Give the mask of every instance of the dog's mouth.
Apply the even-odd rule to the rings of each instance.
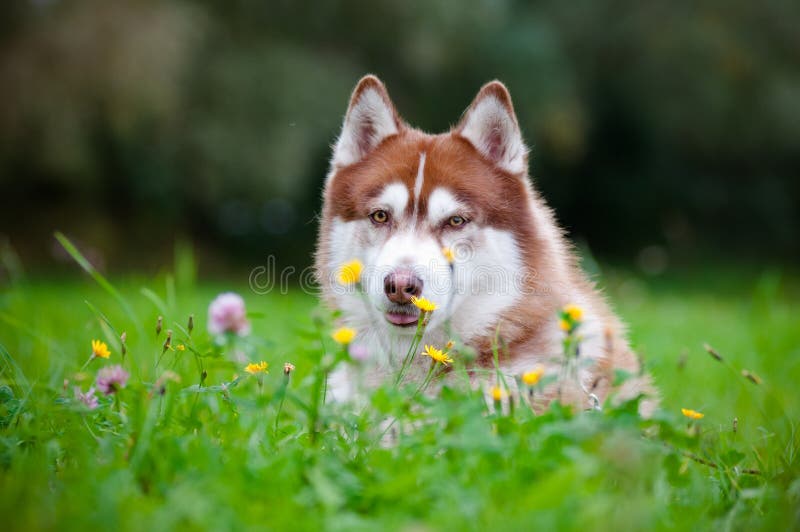
[[[387,321],[391,324],[398,327],[409,327],[414,326],[417,324],[419,316],[419,312],[417,308],[409,304],[407,305],[394,305],[385,312],[384,315]]]

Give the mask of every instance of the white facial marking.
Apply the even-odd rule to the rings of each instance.
[[[385,368],[397,362],[408,349],[414,330],[398,329],[387,322],[383,313],[388,303],[384,290],[384,277],[398,267],[410,267],[424,282],[422,295],[438,305],[425,334],[425,342],[443,344],[454,335],[466,341],[492,333],[499,316],[525,296],[518,277],[523,267],[521,251],[514,235],[510,232],[471,224],[465,232],[452,233],[455,241],[438,242],[434,237],[410,228],[398,232],[385,241],[366,218],[361,220],[346,221],[336,218],[332,221],[330,237],[333,245],[327,265],[333,273],[345,262],[353,258],[360,258],[365,264],[361,285],[369,304],[353,290],[346,290],[332,277],[322,281],[336,298],[336,306],[342,310],[347,324],[359,330],[359,342],[370,352],[370,363]],[[431,194],[432,206],[443,213],[457,205],[450,191],[441,189]],[[464,256],[451,268],[442,255],[441,245],[457,246],[460,238]],[[392,185],[387,197],[397,194],[401,200],[406,196]],[[445,331],[444,324],[449,321],[453,330]]]
[[[465,341],[491,333],[491,328],[496,325],[496,319],[506,310],[512,307],[523,295],[519,276],[524,266],[520,248],[513,234],[507,231],[486,227],[478,230],[481,243],[467,250],[470,254],[469,259],[457,265],[455,296],[452,303],[453,307],[452,323],[457,334]]]
[[[459,202],[451,192],[445,188],[437,187],[430,195],[428,201],[428,220],[431,225],[435,225],[446,218],[459,213],[464,208],[463,204]]]
[[[408,229],[394,235],[385,242],[377,259],[377,264],[387,270],[384,274],[398,267],[409,266],[420,270],[419,275],[423,277],[428,276],[431,265],[437,258],[443,263],[439,246],[434,238],[429,235],[421,235],[412,230]]]
[[[405,211],[409,198],[409,193],[407,187],[401,183],[395,182],[385,187],[377,199],[377,203],[381,206],[388,208],[396,216]]]
[[[424,168],[426,157],[426,153],[423,151],[420,155],[420,160],[414,188],[414,219],[416,219],[418,208],[419,200],[422,188],[424,181]]]

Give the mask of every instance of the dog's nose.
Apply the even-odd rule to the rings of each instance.
[[[423,285],[423,281],[411,271],[403,270],[398,270],[387,275],[384,279],[384,291],[388,299],[395,303],[402,304],[409,303],[412,296],[418,297],[422,293]]]

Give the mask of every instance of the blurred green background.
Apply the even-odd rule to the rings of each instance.
[[[625,2],[404,1],[338,2],[274,1],[5,0],[0,18],[0,241],[5,269],[35,271],[74,268],[51,238],[54,228],[66,232],[103,271],[155,271],[172,255],[175,239],[195,245],[201,273],[212,274],[263,262],[272,253],[280,266],[310,264],[330,146],[337,134],[351,89],[362,74],[372,72],[384,79],[400,112],[411,124],[436,133],[455,123],[482,83],[496,77],[509,85],[526,140],[532,147],[532,176],[574,238],[604,259],[637,265],[650,274],[700,260],[789,262],[798,257],[800,214],[800,3],[795,1]]]
[[[651,529],[798,529],[800,335],[796,316],[800,290],[800,4],[797,0],[674,2],[461,0],[332,2],[233,0],[2,0],[0,21],[0,384],[6,385],[0,417],[9,417],[10,397],[27,410],[0,432],[0,510],[13,528],[248,528],[345,529],[500,528]],[[256,266],[303,268],[310,264],[329,153],[355,82],[368,71],[383,78],[400,112],[411,124],[436,133],[454,125],[483,82],[496,78],[508,84],[531,155],[531,175],[582,252],[585,267],[602,285],[629,326],[631,343],[655,379],[666,417],[678,427],[682,406],[704,412],[701,455],[725,467],[717,469],[679,459],[622,417],[606,417],[593,433],[587,416],[489,433],[491,416],[473,416],[471,404],[452,395],[433,418],[397,450],[363,447],[382,425],[370,420],[349,444],[338,427],[325,433],[329,443],[314,448],[304,437],[303,405],[287,405],[280,437],[272,403],[284,360],[298,364],[291,388],[310,398],[310,373],[322,354],[316,297],[293,290],[258,294],[246,275]],[[65,398],[93,337],[117,341],[94,309],[129,334],[129,360],[145,367],[152,353],[164,355],[163,336],[152,335],[158,316],[178,332],[191,312],[197,316],[196,338],[204,338],[206,306],[217,292],[242,292],[252,313],[258,356],[272,364],[265,395],[252,379],[225,401],[209,393],[199,402],[185,394],[195,378],[194,359],[173,363],[187,387],[151,433],[154,408],[144,381],[125,390],[132,421],[114,430],[104,410],[91,424]],[[117,285],[133,312],[84,274],[52,236],[60,229]],[[209,358],[212,385],[232,376],[239,362]],[[740,477],[738,463],[764,472],[758,479]],[[706,341],[724,355],[724,365],[707,355]],[[759,376],[759,387],[740,375],[742,368]]]

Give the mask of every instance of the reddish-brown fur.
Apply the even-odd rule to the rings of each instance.
[[[419,217],[426,216],[428,196],[437,187],[446,187],[473,209],[468,215],[475,223],[484,224],[513,233],[529,270],[525,288],[526,294],[514,307],[498,316],[499,335],[502,340],[501,364],[552,348],[552,336],[544,332],[551,330],[559,309],[569,302],[570,294],[579,293],[588,304],[588,312],[601,323],[606,336],[598,353],[594,354],[597,362],[592,369],[592,391],[603,399],[610,390],[614,368],[623,369],[635,374],[642,374],[639,362],[628,346],[623,325],[610,309],[604,298],[580,269],[573,251],[558,227],[550,209],[533,188],[527,174],[513,175],[500,169],[477,151],[469,141],[459,135],[462,123],[447,133],[436,135],[426,134],[403,123],[391,106],[400,132],[384,140],[359,162],[342,168],[334,168],[335,178],[326,186],[317,264],[320,275],[330,275],[324,260],[332,243],[328,240],[330,222],[336,217],[346,220],[362,219],[370,213],[370,200],[377,196],[388,182],[399,181],[405,184],[412,198],[420,153],[426,153],[425,178],[419,201]],[[491,82],[481,90],[472,106],[488,94],[495,96],[514,115],[510,95],[500,82]],[[492,364],[492,337],[488,335],[473,342],[479,356],[477,363],[485,367]],[[652,391],[646,374],[627,382],[620,394],[627,396]],[[367,77],[359,84],[351,100],[351,107],[367,87],[377,88],[391,107],[386,90],[377,78]],[[652,400],[642,410],[649,412],[655,404]],[[409,201],[408,215],[413,207]]]

